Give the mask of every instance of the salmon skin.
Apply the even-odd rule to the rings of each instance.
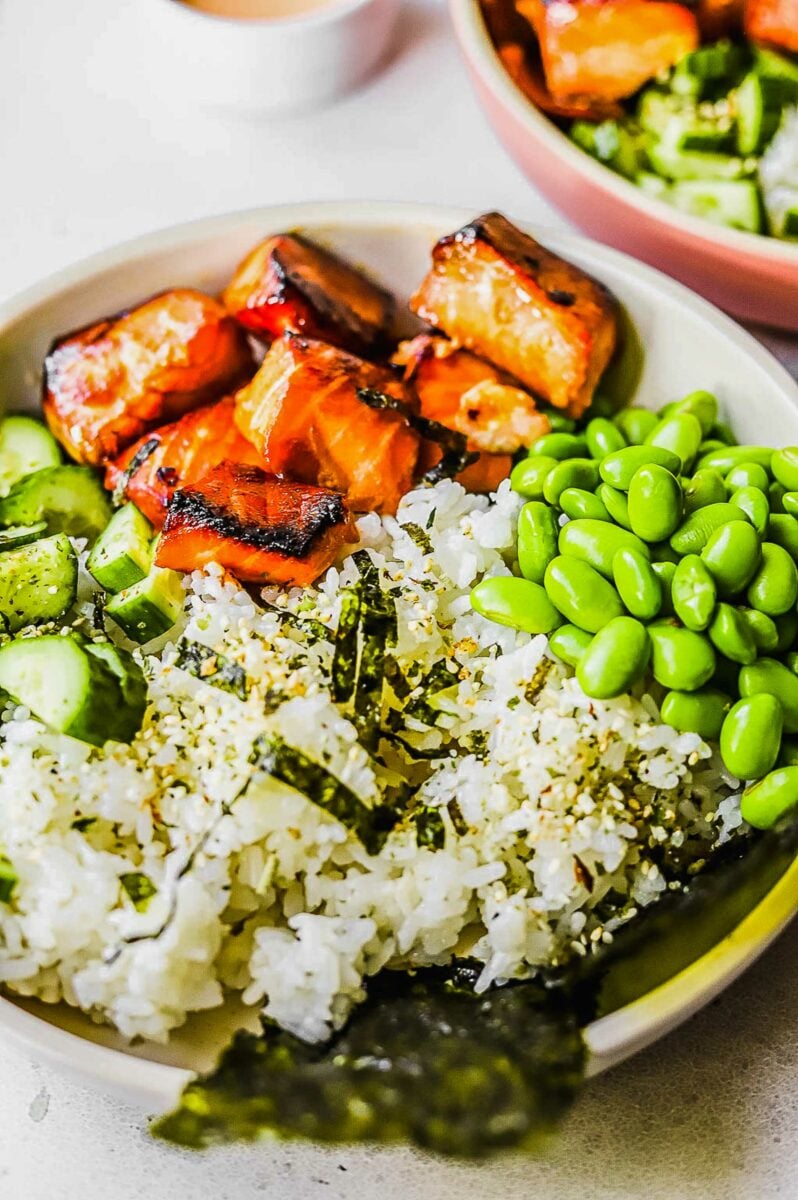
[[[263,457],[240,432],[234,421],[234,399],[229,397],[214,404],[205,406],[186,414],[177,421],[145,435],[106,468],[105,485],[111,491],[119,491],[142,511],[157,529],[163,525],[169,503],[176,490],[194,483],[212,468],[225,460],[243,464],[263,466]]]
[[[351,352],[369,357],[378,355],[387,349],[396,304],[391,294],[334,254],[296,234],[281,234],[270,238],[255,247],[239,266],[223,294],[223,301],[230,312],[251,332],[269,342],[288,331],[331,343]]]
[[[512,225],[500,213],[488,213],[440,240],[432,251],[433,266],[411,300],[411,308],[430,325],[509,374],[540,398],[578,418],[590,404],[597,382],[612,357],[617,341],[617,303],[609,290],[578,267],[558,257]]]
[[[401,407],[410,405],[400,378],[389,368],[372,364],[330,345],[288,333],[272,344],[253,380],[236,395],[235,419],[243,435],[256,446],[271,471],[304,482],[315,482],[343,493],[351,510],[394,513],[402,496],[411,488],[419,452],[419,437],[401,411],[373,408],[359,397],[372,391],[393,398]]]
[[[752,41],[764,43],[775,48],[798,54],[798,0],[746,0],[744,15],[744,25],[746,34]]]
[[[108,463],[147,431],[221,395],[242,383],[255,370],[246,334],[215,299],[195,290],[177,289],[161,294],[123,315],[101,321],[57,341],[45,360],[43,410],[51,431],[76,461],[97,465]]]
[[[680,3],[656,0],[518,0],[518,11],[528,19],[538,38],[547,87],[555,99],[578,97],[615,101],[629,97],[655,76],[671,67],[699,45],[699,30],[696,16]]]
[[[244,582],[308,586],[330,566],[343,544],[357,542],[357,531],[350,518],[342,495],[327,489],[282,480],[256,466],[223,461],[191,486],[177,490],[170,502],[163,530],[156,545],[155,564],[189,572],[215,561]]]

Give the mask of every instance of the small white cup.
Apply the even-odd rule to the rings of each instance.
[[[347,92],[367,76],[385,51],[397,17],[400,0],[331,0],[324,6],[296,16],[272,19],[245,19],[216,16],[177,0],[148,0],[141,10],[151,22],[150,31],[156,36],[164,70],[197,101],[213,107],[236,108],[246,111],[284,111],[315,107]]]

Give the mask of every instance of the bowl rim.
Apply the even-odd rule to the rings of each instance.
[[[171,9],[177,19],[193,25],[195,29],[204,28],[209,33],[223,27],[233,29],[239,28],[250,38],[255,32],[266,33],[271,30],[276,33],[322,29],[345,18],[357,10],[370,6],[379,0],[324,0],[319,8],[281,17],[232,17],[192,7],[186,0],[151,0],[151,4],[157,4],[164,10]]]
[[[675,233],[698,238],[735,254],[755,255],[770,262],[795,265],[798,273],[798,244],[762,234],[755,234],[716,225],[702,218],[685,214],[639,188],[574,145],[562,131],[524,95],[510,77],[499,57],[483,17],[479,0],[447,0],[454,29],[465,55],[474,65],[482,81],[532,138],[542,141],[551,152],[603,190],[630,207],[644,209]]]
[[[409,202],[334,201],[260,206],[181,223],[126,240],[81,259],[0,302],[0,336],[48,300],[159,251],[173,251],[253,223],[270,226],[376,229],[416,226],[458,228],[474,216],[471,210]],[[593,1022],[584,1029],[589,1054],[588,1075],[594,1075],[624,1060],[677,1026],[724,989],[768,947],[798,911],[798,857],[750,912],[727,936],[683,970],[628,1005]],[[89,1040],[21,1008],[16,1000],[0,995],[0,1033],[72,1076],[130,1099],[152,1111],[168,1108],[194,1073],[186,1068],[150,1059]],[[672,278],[624,253],[585,236],[536,227],[534,231],[561,253],[585,249],[602,261],[622,267],[736,341],[798,409],[798,387],[790,374],[761,343],[715,306]]]

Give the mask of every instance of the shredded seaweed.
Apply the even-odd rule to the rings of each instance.
[[[282,608],[262,600],[261,602],[266,609],[278,616],[282,624],[293,628],[300,632],[312,642],[322,640],[328,637],[331,631],[322,622]]]
[[[392,815],[380,807],[370,808],[345,784],[324,767],[278,737],[262,735],[256,740],[251,761],[260,769],[293,788],[334,817],[356,835],[370,854],[378,853],[393,823]]]
[[[435,697],[451,688],[458,681],[458,667],[453,668],[444,660],[438,660],[417,686],[404,710],[404,715],[415,719],[429,726],[435,726],[440,710],[434,706]]]
[[[384,672],[385,678],[399,700],[404,700],[411,694],[413,687],[396,660],[392,655],[388,654],[385,659],[384,666]]]
[[[417,846],[436,850],[444,849],[445,844],[445,835],[446,831],[440,807],[429,805],[418,805],[412,812],[410,819],[416,835]]]
[[[246,700],[249,692],[249,687],[246,674],[243,668],[225,656],[202,644],[183,637],[177,645],[177,653],[176,666],[201,680],[242,700]]]
[[[152,437],[143,443],[120,476],[112,492],[112,501],[115,507],[121,506],[125,501],[127,488],[133,476],[148,459],[160,444],[160,438]]]
[[[404,401],[376,389],[362,388],[357,391],[358,399],[372,409],[395,411],[404,416],[410,426],[423,438],[437,444],[443,453],[440,461],[423,475],[423,482],[431,484],[456,476],[479,457],[478,452],[469,451],[465,435],[411,411]]]
[[[335,639],[335,645],[331,675],[331,687],[333,699],[338,703],[345,704],[351,699],[355,689],[357,678],[360,615],[362,596],[362,591],[358,585],[341,588],[340,614]]]
[[[381,734],[382,700],[388,655],[396,640],[396,611],[393,597],[381,589],[379,572],[366,551],[361,549],[355,552],[353,559],[359,571],[359,579],[355,584],[342,590],[341,612],[338,625],[332,669],[332,694],[337,703],[352,705],[352,718],[363,746],[372,753],[376,752]]]
[[[324,1045],[309,1045],[265,1022],[261,1036],[239,1031],[214,1072],[188,1085],[177,1111],[155,1123],[155,1135],[184,1146],[199,1147],[268,1135],[328,1142],[409,1142],[440,1153],[475,1158],[503,1148],[535,1146],[566,1114],[584,1077],[585,1050],[574,1015],[536,983],[512,985],[477,996],[468,988],[469,979],[431,970],[412,977],[387,971],[370,985],[367,1001],[354,1013],[347,1027]]]
[[[18,875],[9,858],[4,854],[0,854],[0,903],[6,904],[10,904],[12,900],[14,891],[18,882]]]
[[[400,526],[424,554],[433,554],[433,548],[431,540],[428,533],[417,524],[413,522],[409,522]]]
[[[146,874],[139,872],[125,873],[119,877],[120,883],[138,912],[145,912],[150,901],[157,892],[157,888]]]

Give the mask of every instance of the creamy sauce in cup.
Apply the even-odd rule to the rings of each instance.
[[[221,17],[237,19],[261,20],[282,19],[297,16],[331,6],[337,0],[181,0],[184,4],[195,9]]]

